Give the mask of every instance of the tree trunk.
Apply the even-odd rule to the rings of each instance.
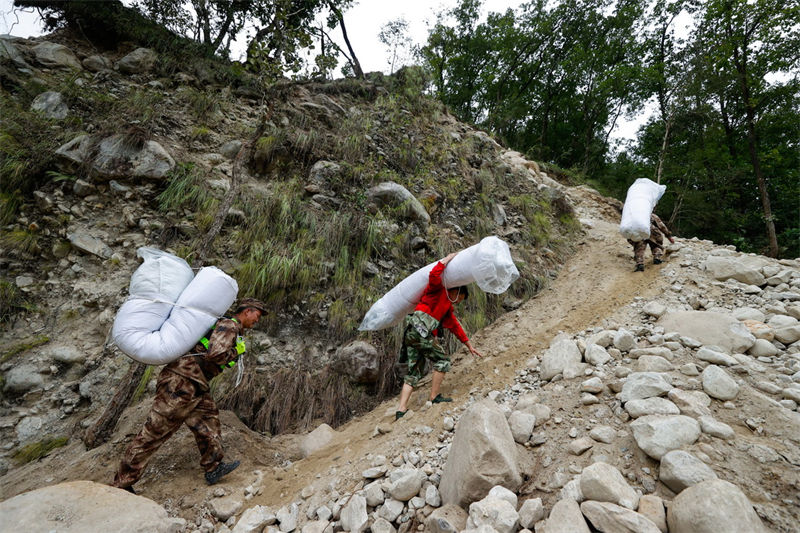
[[[118,386],[113,398],[99,419],[86,430],[83,440],[88,449],[92,449],[106,442],[110,437],[122,413],[128,405],[148,366],[138,362],[132,362],[129,370]]]
[[[342,30],[343,37],[350,53],[350,57],[352,61],[352,65],[356,76],[363,79],[364,77],[364,73],[360,64],[360,63],[355,54],[349,39],[347,33],[344,21],[343,16],[339,10],[336,10],[337,18],[340,26]]]

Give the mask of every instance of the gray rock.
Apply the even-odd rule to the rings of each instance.
[[[423,472],[414,468],[402,468],[393,471],[389,474],[388,479],[389,484],[387,488],[387,493],[394,499],[405,502],[418,494],[426,477]]]
[[[346,531],[360,533],[366,530],[368,526],[368,518],[366,500],[363,496],[356,494],[350,498],[348,503],[342,508],[340,518],[342,528]]]
[[[91,174],[104,178],[125,178],[163,179],[176,163],[161,145],[151,140],[139,145],[128,140],[123,135],[117,134],[103,139],[97,146],[96,155],[93,149],[95,142],[88,134],[79,136],[59,148],[55,153],[61,157],[66,169],[72,171],[84,165],[89,165]]]
[[[660,318],[662,316],[666,313],[666,307],[662,302],[653,301],[648,303],[642,308],[643,312],[649,316],[652,316],[656,318]]]
[[[782,343],[786,345],[794,343],[800,340],[800,325],[795,325],[791,326],[785,327],[775,330],[775,339]]]
[[[465,529],[468,516],[465,510],[457,505],[451,504],[447,504],[433,511],[425,522],[425,533],[457,533]]]
[[[582,513],[596,529],[602,532],[627,533],[661,533],[660,529],[651,521],[641,514],[612,503],[593,501],[585,501],[579,506]]]
[[[306,435],[301,439],[300,448],[303,457],[307,457],[329,445],[337,432],[328,425],[323,423],[311,432]]]
[[[125,56],[117,62],[117,67],[119,71],[125,74],[141,74],[149,72],[154,66],[158,58],[156,52],[147,48],[138,48]]]
[[[628,484],[625,479],[617,468],[604,462],[597,462],[583,469],[580,478],[580,488],[585,500],[593,500],[601,502],[608,502],[620,505],[634,511],[638,506],[639,496]]]
[[[16,38],[9,35],[0,35],[0,58],[5,58],[11,61],[17,68],[30,70],[32,67],[25,60],[22,54],[13,42]]]
[[[719,365],[730,366],[737,364],[736,359],[726,354],[704,346],[697,351],[696,356],[698,359]]]
[[[395,533],[397,530],[391,523],[386,520],[382,518],[379,518],[373,522],[370,527],[371,533]]]
[[[257,505],[246,510],[237,521],[231,533],[259,533],[267,526],[275,524],[277,520],[276,515],[266,506]]]
[[[631,400],[648,398],[662,396],[668,393],[673,387],[667,380],[664,374],[652,372],[636,372],[631,374],[627,377],[620,394],[620,400],[624,403]]]
[[[113,64],[110,59],[102,55],[91,55],[84,59],[82,62],[83,67],[92,72],[97,72],[105,70],[113,70]]]
[[[77,232],[66,234],[68,239],[74,248],[83,252],[92,254],[105,259],[109,259],[113,254],[113,250],[100,240],[85,233],[75,231]]]
[[[648,494],[640,497],[639,506],[637,512],[645,517],[655,524],[662,533],[668,533],[668,530],[666,520],[666,511],[662,499],[656,495]]]
[[[686,391],[679,389],[673,389],[667,396],[679,409],[682,414],[696,418],[701,416],[712,415],[709,407],[711,403],[711,398],[705,393],[701,391]]]
[[[443,471],[439,488],[444,503],[454,503],[462,506],[481,499],[496,485],[501,485],[511,490],[516,490],[522,481],[518,468],[516,446],[504,414],[494,402],[484,400],[469,407],[462,415],[458,423]]]
[[[608,348],[613,342],[614,336],[617,331],[611,330],[603,330],[587,338],[587,346],[591,346],[592,344],[596,344],[603,348]]]
[[[590,431],[589,435],[593,440],[607,444],[612,442],[616,437],[617,433],[615,429],[609,426],[601,425],[597,426]]]
[[[0,502],[0,511],[4,531],[78,533],[94,531],[123,531],[133,533],[176,533],[183,530],[180,526],[186,521],[169,517],[166,510],[161,506],[150,500],[104,484],[87,481],[72,481],[30,491]]]
[[[508,501],[491,497],[487,497],[482,500],[477,502],[473,502],[469,507],[469,517],[467,521],[467,528],[477,528],[483,526],[489,526],[499,533],[513,533],[517,531],[519,516],[514,507]]]
[[[430,506],[436,508],[441,506],[441,496],[437,487],[431,484],[432,485],[428,485],[425,491],[425,503]]]
[[[782,395],[784,399],[792,401],[796,403],[800,403],[800,388],[793,387],[789,387],[782,390]]]
[[[34,389],[40,389],[44,387],[44,382],[43,378],[36,367],[30,364],[24,364],[12,367],[5,375],[5,383],[3,387],[3,391],[18,394],[22,394]]]
[[[544,353],[542,357],[541,368],[540,374],[542,379],[549,380],[559,374],[563,375],[565,379],[570,379],[582,374],[583,369],[581,365],[582,357],[581,353],[575,341],[565,334],[560,334],[552,340],[550,346]]]
[[[243,503],[238,497],[232,496],[225,497],[212,499],[209,503],[209,506],[212,514],[219,520],[223,522],[227,521],[231,517],[238,513],[242,509]]]
[[[704,391],[711,397],[724,401],[734,399],[738,394],[739,390],[739,386],[731,376],[721,368],[715,365],[709,365],[701,374]]]
[[[332,358],[330,363],[333,370],[338,373],[348,376],[352,382],[365,384],[368,383],[375,383],[379,377],[379,355],[377,350],[371,343],[356,340],[338,349]]]
[[[239,140],[231,140],[226,142],[220,147],[219,151],[222,155],[231,160],[235,158],[238,154],[241,149],[243,143]]]
[[[778,354],[779,350],[773,343],[768,341],[764,339],[756,339],[754,345],[746,352],[754,357],[770,357]]]
[[[55,68],[66,68],[82,70],[81,63],[70,49],[60,44],[49,42],[43,42],[32,48],[37,62],[44,67]]]
[[[649,456],[659,461],[663,455],[672,450],[678,449],[693,443],[699,438],[701,432],[699,423],[692,418],[682,415],[647,415],[634,420],[630,425],[637,445]]]
[[[15,426],[15,433],[20,444],[25,444],[34,441],[40,440],[43,436],[42,428],[44,425],[44,420],[38,416],[26,416]]]
[[[699,459],[690,453],[682,450],[673,450],[663,455],[660,462],[659,475],[659,480],[666,485],[677,494],[689,487],[703,481],[718,478],[713,470]]]
[[[404,506],[403,502],[389,498],[377,510],[377,515],[393,523],[400,515],[403,512]]]
[[[674,367],[671,362],[661,356],[651,355],[642,355],[637,362],[636,368],[637,372],[667,372],[672,371]]]
[[[604,391],[605,387],[601,379],[595,376],[581,383],[581,392],[586,392],[594,394],[598,394]]]
[[[393,182],[385,182],[371,188],[367,193],[369,200],[378,207],[388,206],[400,208],[403,212],[403,216],[420,223],[423,227],[427,227],[430,222],[430,216],[427,212],[424,207],[407,189],[401,185]]]
[[[66,364],[82,364],[86,359],[86,353],[83,351],[72,345],[55,345],[43,350],[43,353],[53,359],[54,361]]]
[[[718,533],[723,531],[749,533],[766,533],[766,529],[748,499],[740,489],[731,483],[720,479],[704,481],[684,490],[674,499],[667,512],[667,522],[670,533]]]
[[[541,498],[533,498],[524,501],[518,512],[519,514],[519,525],[524,528],[530,529],[533,528],[535,523],[545,518],[545,510],[543,506]]]
[[[717,280],[722,281],[733,279],[749,285],[764,285],[766,280],[761,272],[761,268],[767,263],[765,259],[752,256],[739,255],[738,257],[720,257],[712,256],[702,263],[701,267]]]
[[[363,490],[363,494],[369,507],[376,507],[382,504],[385,500],[385,494],[382,488],[382,481],[378,480],[366,485]]]
[[[632,333],[622,328],[621,328],[615,333],[613,340],[613,346],[623,352],[628,352],[636,347],[635,339]]]
[[[729,315],[707,311],[679,311],[665,314],[658,322],[667,332],[676,332],[683,336],[690,337],[698,340],[705,345],[715,345],[731,353],[743,353],[755,343],[755,338],[743,324]]]
[[[738,320],[754,320],[760,322],[765,322],[765,314],[759,310],[754,308],[748,307],[740,308],[734,309],[732,313],[734,317]]]
[[[701,431],[712,436],[726,440],[732,440],[735,436],[735,431],[729,425],[717,420],[711,416],[706,415],[698,418],[698,420],[701,426]]]
[[[287,506],[284,506],[279,509],[276,514],[276,518],[279,523],[279,529],[283,532],[289,532],[295,530],[298,524],[299,512],[299,508],[296,503],[292,503]]]
[[[567,448],[569,453],[577,456],[582,454],[594,446],[594,441],[588,437],[583,437],[574,440],[570,442]]]
[[[637,418],[649,415],[675,415],[680,414],[680,409],[671,401],[665,398],[653,397],[655,398],[637,399],[625,403],[625,409],[632,418]]]
[[[582,513],[578,502],[571,499],[564,499],[557,502],[553,507],[545,524],[545,529],[546,533],[591,533]]]
[[[69,108],[65,102],[61,93],[53,91],[46,91],[36,96],[31,104],[30,109],[41,112],[46,118],[60,120],[66,118],[69,112]]]
[[[516,442],[523,444],[529,440],[535,426],[536,421],[536,417],[532,414],[520,411],[513,411],[507,420],[513,437]]]
[[[88,196],[96,192],[96,188],[88,182],[81,179],[76,179],[73,185],[73,191],[77,196],[84,197]]]
[[[584,357],[587,363],[597,366],[604,364],[611,360],[611,357],[608,353],[605,348],[597,344],[589,344],[585,351]]]

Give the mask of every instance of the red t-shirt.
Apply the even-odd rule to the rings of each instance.
[[[422,311],[439,321],[443,327],[449,330],[464,344],[468,343],[468,338],[456,317],[454,311],[452,304],[448,298],[447,291],[443,285],[441,277],[446,265],[438,261],[429,274],[429,282],[424,292],[420,301],[415,308],[415,311]]]

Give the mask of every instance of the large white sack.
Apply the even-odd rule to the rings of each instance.
[[[633,241],[641,241],[650,238],[650,218],[655,206],[666,190],[666,185],[660,185],[647,178],[639,178],[632,184],[628,190],[622,213],[620,228],[620,232],[624,237]]]
[[[442,277],[444,286],[450,288],[469,284],[475,282],[483,291],[501,295],[520,274],[513,262],[508,245],[496,236],[491,236],[483,239],[477,244],[459,252],[447,266]],[[387,328],[399,322],[415,308],[428,284],[430,272],[438,261],[418,270],[406,278],[388,292],[372,306],[363,319],[359,329],[372,331]]]
[[[118,311],[112,331],[112,338],[119,348],[133,359],[146,364],[155,365],[165,364],[173,361],[190,350],[234,301],[238,292],[238,286],[235,280],[215,267],[204,267],[181,292],[175,304],[135,295],[131,296]]]
[[[129,287],[129,295],[154,299],[172,303],[176,302],[182,291],[187,287],[194,277],[194,273],[188,263],[181,258],[163,251],[150,247],[141,247],[136,251],[139,257],[143,258],[143,262],[132,275]]]

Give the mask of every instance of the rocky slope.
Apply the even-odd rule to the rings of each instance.
[[[800,515],[800,263],[741,254],[730,248],[688,238],[678,239],[664,263],[634,274],[630,248],[617,234],[618,204],[588,189],[547,182],[536,173],[542,185],[557,191],[572,205],[585,233],[555,280],[533,298],[473,335],[473,343],[487,355],[479,361],[460,350],[443,389],[455,403],[432,405],[424,403],[426,383],[412,399],[412,413],[394,423],[395,398],[333,430],[322,424],[311,434],[267,437],[250,430],[230,412],[222,412],[224,443],[229,457],[241,458],[244,464],[218,487],[201,486],[196,452],[189,431],[179,432],[154,458],[137,490],[164,507],[171,518],[151,510],[168,531],[470,531],[493,532],[658,531],[675,533],[713,531],[797,531]],[[23,364],[6,367],[6,383],[25,389],[6,403],[3,428],[13,451],[22,434],[39,438],[54,425],[47,402],[59,405],[59,410],[86,408],[86,391],[103,389],[102,377],[94,385],[67,360],[77,352],[65,350],[46,376],[40,372],[45,355],[55,360],[46,343],[21,354],[34,368],[8,376]],[[11,467],[0,480],[1,512],[19,507],[16,494],[68,480],[108,481],[130,435],[138,430],[148,407],[145,401],[127,410],[110,442],[89,452],[75,439],[36,462]],[[76,256],[62,267],[75,272],[75,287],[86,294],[98,289],[72,263],[103,276],[103,267]],[[524,168],[527,162],[507,153],[508,164]],[[45,318],[37,318],[30,331],[48,327]],[[74,372],[72,388],[56,385]],[[44,527],[51,527],[53,518],[41,512]],[[119,278],[119,292],[124,291],[128,271]],[[80,489],[70,485],[63,493],[75,495]]]

